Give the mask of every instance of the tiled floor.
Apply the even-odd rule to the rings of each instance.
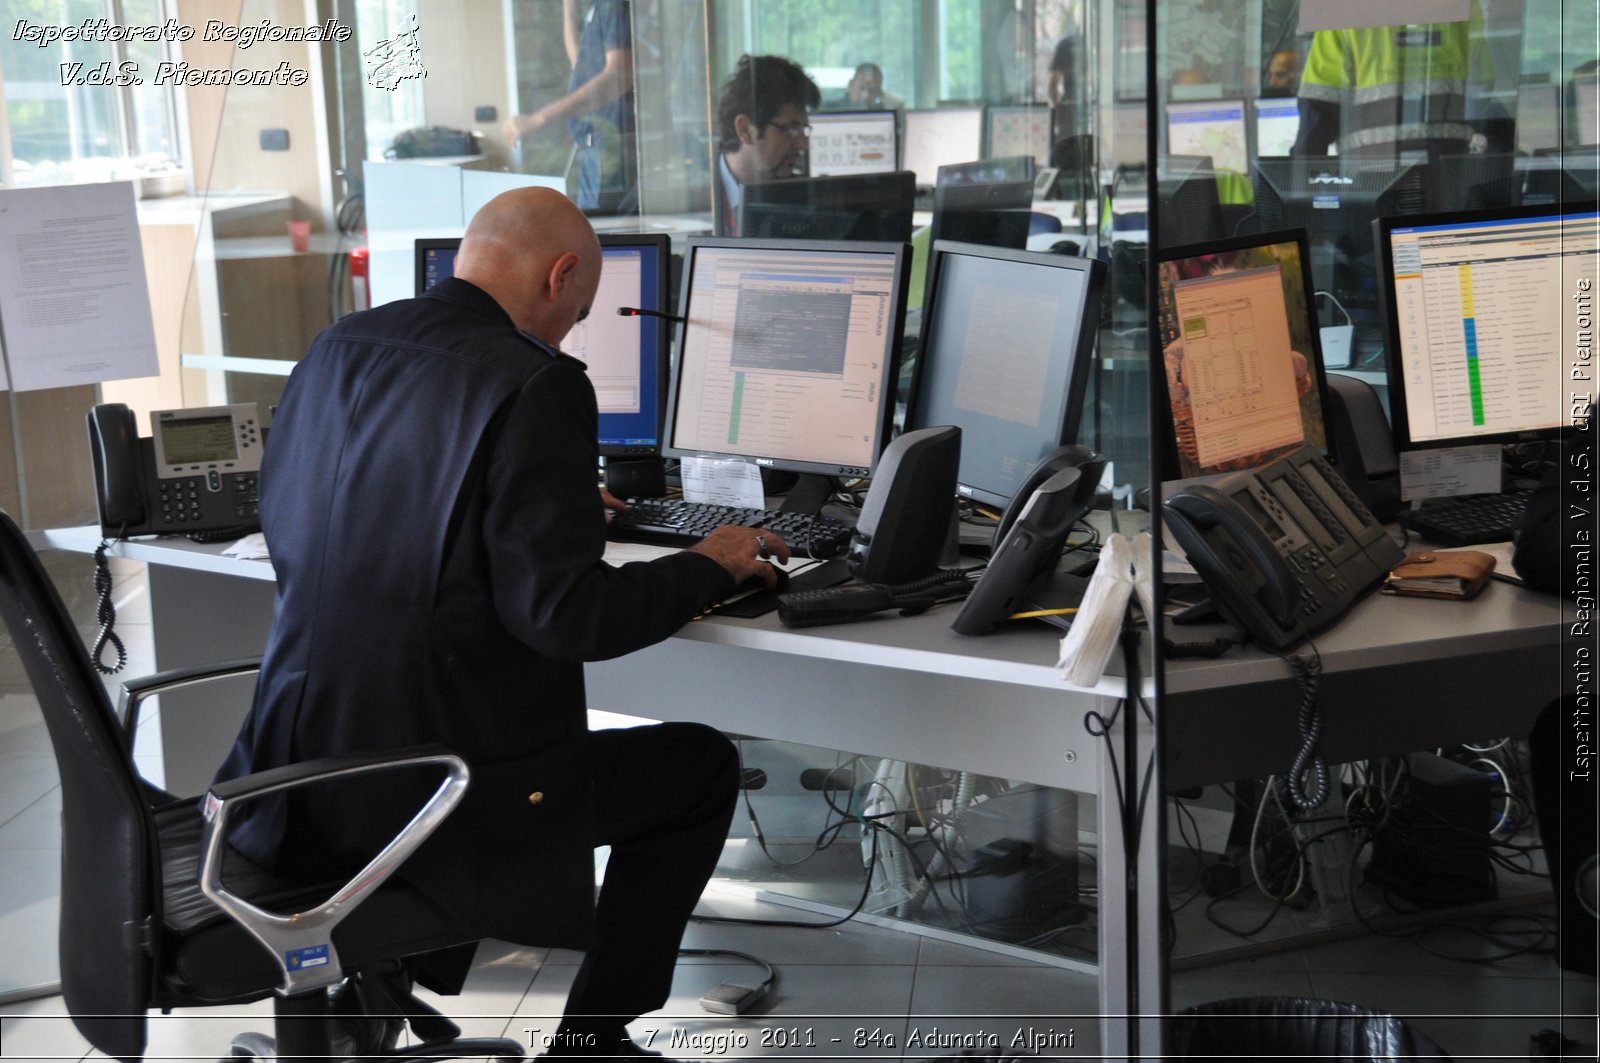
[[[759,977],[750,965],[720,956],[683,959],[668,1006],[633,1025],[635,1039],[680,1058],[798,1057],[929,1058],[993,1034],[1005,1050],[1020,1030],[1045,1039],[1039,1054],[1067,1059],[1095,1059],[1100,1044],[1094,975],[853,921],[832,929],[815,930],[695,923],[684,946],[754,953],[779,971],[777,986],[759,1010],[735,1020],[700,1010],[698,996],[721,981]],[[1562,976],[1544,952],[1479,963],[1438,957],[1412,939],[1369,936],[1177,971],[1170,980],[1173,1009],[1229,996],[1296,995],[1338,999],[1398,1012],[1460,1058],[1526,1059],[1530,1034],[1566,1014],[1569,1034],[1594,1040],[1595,980]],[[26,988],[55,980],[58,791],[43,725],[7,648],[0,652],[0,1000],[0,1060],[99,1058],[72,1028],[59,995],[20,999]],[[514,1037],[538,1051],[540,1037],[553,1029],[578,958],[574,953],[487,943],[463,995],[437,1003],[472,1035]],[[270,1028],[270,1003],[151,1017],[148,1059],[215,1059],[225,1055],[230,1038],[241,1030]],[[149,659],[148,621],[135,568],[118,582],[119,627],[133,655],[132,675]],[[770,919],[812,918],[738,893],[714,888],[702,903],[702,912]],[[82,559],[57,559],[65,594],[81,617],[93,614]],[[1502,950],[1477,938],[1430,935],[1425,942],[1438,951],[1482,957]]]

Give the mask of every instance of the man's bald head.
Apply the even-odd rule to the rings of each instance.
[[[454,275],[474,284],[490,294],[520,328],[552,344],[559,343],[575,322],[587,314],[598,284],[601,256],[597,240],[584,214],[564,195],[552,189],[527,187],[506,192],[489,201],[470,221],[454,262]]]

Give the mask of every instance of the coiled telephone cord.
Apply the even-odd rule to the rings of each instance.
[[[127,653],[124,643],[113,630],[116,616],[115,606],[112,599],[113,579],[107,559],[110,540],[102,540],[94,552],[95,565],[93,583],[97,601],[97,619],[99,630],[91,651],[91,658],[96,671],[104,675],[117,674],[127,665]],[[116,651],[116,663],[108,666],[102,659],[108,643]]]

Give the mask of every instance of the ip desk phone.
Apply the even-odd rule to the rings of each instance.
[[[1165,502],[1165,522],[1220,610],[1265,648],[1283,650],[1339,618],[1404,556],[1401,550],[1330,464],[1312,448],[1305,448],[1260,469],[1181,489]]]
[[[151,412],[152,436],[141,438],[133,411],[121,403],[93,406],[87,418],[102,535],[119,538],[151,534],[182,534],[194,537],[236,538],[259,529],[259,477],[265,434],[260,407],[255,403]]]

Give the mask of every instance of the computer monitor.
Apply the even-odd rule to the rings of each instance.
[[[1600,143],[1600,83],[1593,76],[1573,82],[1573,106],[1575,117],[1573,125],[1573,144],[1577,146],[1588,146]]]
[[[947,240],[1019,249],[1025,246],[1028,235],[1034,191],[1032,156],[1022,155],[939,167],[934,194],[930,241]]]
[[[687,242],[680,307],[684,317],[668,412],[666,454],[683,457],[739,458],[766,468],[832,477],[868,477],[890,435],[911,253],[906,244],[693,238]]]
[[[1209,157],[1172,155],[1163,158],[1158,169],[1158,244],[1168,247],[1187,245],[1222,237],[1222,217],[1216,171]]]
[[[1253,108],[1255,123],[1255,150],[1253,154],[1258,157],[1286,157],[1290,154],[1298,135],[1299,113],[1297,97],[1262,97],[1254,100]]]
[[[1167,152],[1175,156],[1202,156],[1210,158],[1215,169],[1236,173],[1247,173],[1249,156],[1244,101],[1239,99],[1167,102]]]
[[[743,237],[789,239],[854,240],[905,242],[912,238],[915,178],[908,170],[791,179],[754,183],[745,186],[738,230]]]
[[[995,105],[987,109],[987,149],[984,154],[988,159],[1024,155],[1031,157],[1038,168],[1050,165],[1050,155],[1052,144],[1052,109],[1042,105]]]
[[[1256,162],[1254,189],[1258,226],[1263,231],[1305,229],[1309,238],[1312,272],[1318,287],[1333,291],[1347,310],[1377,314],[1378,296],[1371,226],[1374,217],[1425,213],[1429,200],[1429,167],[1423,163],[1401,164],[1329,157],[1297,157],[1285,159],[1260,159]]]
[[[811,115],[807,150],[808,170],[811,176],[882,173],[896,170],[898,157],[897,114],[890,110],[815,113]]]
[[[1538,150],[1562,147],[1561,118],[1562,94],[1560,85],[1547,81],[1520,85],[1518,93],[1516,124],[1516,149],[1522,155],[1531,155]]]
[[[982,155],[983,115],[982,107],[909,110],[903,114],[902,161],[901,168],[915,173],[918,187],[933,187],[940,167],[979,159]]]
[[[1593,202],[1381,219],[1375,223],[1391,356],[1388,361],[1390,411],[1397,448],[1406,449],[1555,438],[1584,411],[1572,406],[1571,393],[1592,393],[1593,385],[1572,379],[1575,368],[1592,380],[1591,324],[1600,287],[1600,210]]]
[[[963,429],[957,491],[982,504],[1004,509],[1038,461],[1062,443],[1075,441],[1081,419],[1092,351],[1098,329],[1104,266],[1098,260],[937,240],[929,264],[930,287],[922,325],[922,345],[907,414],[907,428],[952,424]]]
[[[603,234],[598,237],[602,255],[601,280],[589,316],[558,341],[562,351],[585,362],[599,408],[599,447],[602,457],[621,459],[655,456],[661,453],[661,428],[666,396],[670,326],[666,320],[646,315],[619,316],[620,307],[669,312],[670,238],[664,234]],[[452,275],[460,238],[416,240],[417,293]]]
[[[1158,251],[1159,323],[1164,371],[1155,375],[1171,417],[1158,427],[1164,438],[1161,480],[1184,479],[1261,466],[1303,445],[1327,452],[1327,392],[1312,301],[1305,232],[1292,230]]]

